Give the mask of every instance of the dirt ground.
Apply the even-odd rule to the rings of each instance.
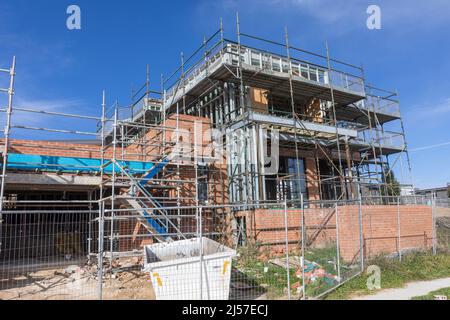
[[[98,282],[95,273],[87,271],[81,267],[73,266],[70,268],[63,268],[46,270],[23,274],[5,277],[0,276],[0,300],[90,300],[99,298]],[[153,300],[155,297],[150,279],[148,274],[138,271],[124,271],[116,273],[112,278],[108,273],[103,281],[103,299],[120,300]]]
[[[4,267],[0,273],[0,300],[99,300],[99,283],[97,275],[97,262],[90,263],[80,258],[80,260],[65,261],[55,260],[54,265],[26,264],[20,265],[15,263],[16,269]],[[149,274],[141,271],[142,261],[136,258],[125,258],[112,262],[113,273],[108,272],[111,266],[108,261],[104,263],[104,277],[102,283],[102,299],[107,300],[156,300]],[[230,299],[267,299],[266,289],[242,283],[243,275],[239,274],[232,277],[230,288]]]

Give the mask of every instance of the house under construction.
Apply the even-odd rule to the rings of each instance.
[[[10,68],[1,70],[10,80],[9,87],[1,91],[8,101],[2,112],[5,123],[2,152],[0,260],[7,261],[37,262],[40,256],[55,257],[65,252],[60,247],[71,241],[70,254],[103,258],[134,254],[144,243],[161,242],[195,236],[199,229],[211,236],[223,234],[225,230],[247,230],[252,223],[244,213],[272,205],[287,203],[293,208],[303,201],[306,208],[326,208],[328,201],[354,202],[372,198],[378,206],[389,203],[382,196],[397,195],[392,183],[394,167],[410,168],[406,142],[397,94],[367,84],[362,67],[331,58],[327,45],[324,54],[313,53],[290,45],[287,33],[282,43],[242,33],[238,21],[236,40],[225,38],[222,26],[190,56],[182,55],[179,69],[158,81],[159,90],[152,90],[148,69],[146,82],[132,93],[132,104],[123,106],[118,103],[108,106],[104,92],[100,116],[90,116],[40,110],[14,105],[15,60]],[[21,121],[23,113],[45,118],[50,128],[34,127]],[[230,243],[245,243],[244,232],[230,232]],[[52,239],[40,238],[45,243],[33,244],[33,237],[51,232],[57,236]],[[21,132],[39,132],[33,140]],[[78,120],[83,129],[75,129]]]

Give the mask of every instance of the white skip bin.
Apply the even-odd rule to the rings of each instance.
[[[144,259],[144,270],[149,273],[157,300],[227,300],[229,296],[232,259],[236,255],[236,251],[222,245],[215,241],[204,237],[163,243],[159,243],[145,246]],[[199,255],[202,241],[203,254]]]

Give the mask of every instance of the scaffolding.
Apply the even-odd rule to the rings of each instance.
[[[264,139],[261,129],[282,132],[283,143],[295,151],[296,162],[300,163],[298,150],[314,150],[316,163],[323,157],[329,164],[331,174],[317,176],[311,183],[321,185],[329,183],[334,190],[333,198],[357,199],[355,182],[365,186],[358,188],[369,194],[376,187],[379,194],[389,195],[394,192],[387,179],[393,172],[388,160],[392,154],[406,155],[409,170],[411,167],[396,94],[364,84],[364,68],[331,58],[327,43],[325,56],[290,46],[287,29],[285,33],[285,44],[241,32],[238,15],[236,21],[237,42],[224,38],[223,26],[202,44],[164,83],[170,83],[164,101],[164,110],[178,114],[182,103],[181,113],[210,117],[211,124],[220,130],[229,133],[226,147],[230,149],[228,177],[231,201],[256,203],[264,200],[264,170],[261,166],[259,153]],[[262,110],[249,102],[251,91],[256,88],[273,97],[265,97],[268,102],[267,110]],[[398,120],[402,126],[399,132],[385,132],[383,125]],[[270,46],[273,51],[259,49],[242,43],[243,38]],[[297,184],[304,179],[298,167],[290,183]],[[284,111],[274,100],[282,96],[286,99]],[[322,60],[325,66],[305,60],[310,58]],[[333,64],[343,66],[355,73],[338,70]],[[314,104],[320,105],[313,113],[307,108]],[[360,154],[360,160],[352,159],[354,151]],[[277,49],[285,48],[286,54],[274,53]],[[301,58],[293,57],[291,52],[305,56]],[[256,147],[250,145],[248,141],[256,141]],[[301,98],[311,105],[302,105]],[[179,78],[172,80],[178,72]]]
[[[299,240],[302,254],[327,232],[331,222],[335,221],[338,282],[342,282],[340,273],[339,206],[353,206],[358,209],[359,229],[351,240],[358,244],[359,250],[351,262],[363,268],[364,258],[362,222],[362,203],[392,205],[398,195],[392,183],[394,167],[406,156],[409,172],[411,168],[397,93],[379,89],[366,84],[363,68],[332,58],[327,42],[324,55],[291,46],[287,28],[282,43],[242,32],[238,14],[236,20],[236,40],[226,39],[223,24],[189,56],[180,55],[180,66],[168,77],[161,76],[158,90],[153,90],[150,81],[150,69],[147,64],[145,84],[132,91],[130,104],[120,105],[118,101],[107,107],[106,91],[102,91],[101,116],[80,115],[13,106],[15,58],[10,69],[0,69],[11,76],[9,88],[0,91],[8,94],[8,107],[2,110],[6,115],[0,199],[1,203],[0,222],[3,214],[18,214],[23,205],[25,214],[33,214],[28,208],[35,204],[35,213],[39,220],[47,214],[53,219],[54,210],[60,206],[72,226],[71,232],[80,229],[86,240],[82,251],[89,263],[97,265],[98,287],[92,290],[100,298],[105,297],[103,279],[107,273],[111,284],[113,274],[122,268],[117,266],[118,259],[142,256],[142,247],[149,243],[208,237],[231,247],[249,246],[256,239],[255,212],[269,210],[280,213],[286,238],[274,240],[266,245],[285,245],[287,269],[290,270],[289,209],[298,215]],[[13,193],[5,194],[7,171],[25,170],[36,173],[53,172],[78,177],[90,176],[93,181],[85,192],[86,198],[64,191],[63,198],[33,200],[29,194],[22,201]],[[40,158],[26,157],[15,151],[9,160],[11,129],[64,135],[69,140],[46,144]],[[12,113],[22,113],[92,122],[93,131],[36,127],[13,122]],[[29,140],[14,140],[14,149],[34,150],[40,143]],[[81,157],[61,159],[58,154],[70,151],[89,154],[89,160]],[[306,210],[311,217],[316,214],[321,218],[307,227],[305,220]],[[385,130],[385,125],[399,122],[399,133]],[[73,137],[90,137],[90,144],[85,140],[78,144],[74,143]],[[56,157],[45,162],[42,157]],[[303,273],[303,294],[306,289]]]
[[[317,185],[320,200],[353,201],[372,195],[373,188],[379,189],[377,195],[390,195],[386,178],[392,170],[385,152],[391,154],[407,152],[406,143],[399,147],[389,142],[383,127],[384,123],[401,119],[399,110],[383,103],[398,104],[393,94],[381,96],[371,92],[379,90],[364,84],[364,69],[331,58],[326,44],[326,55],[320,55],[290,46],[287,30],[283,44],[242,33],[237,16],[237,42],[224,38],[223,25],[186,59],[182,52],[180,67],[167,78],[162,77],[160,92],[150,90],[148,71],[146,83],[132,94],[132,105],[121,108],[116,104],[104,112],[103,121],[113,124],[103,138],[102,157],[107,161],[102,166],[113,165],[112,175],[103,175],[103,190],[111,190],[100,197],[103,221],[107,227],[102,238],[108,239],[109,264],[118,256],[140,255],[140,251],[116,250],[119,242],[134,235],[117,233],[116,222],[133,216],[146,227],[147,235],[140,235],[163,241],[199,235],[200,208],[205,205],[228,207],[212,208],[210,225],[224,229],[224,217],[231,212],[233,225],[237,226],[235,241],[239,242],[248,221],[239,215],[243,205],[255,209],[268,203],[287,203],[296,207],[301,196],[308,197],[307,190]],[[265,172],[266,151],[278,143],[282,148],[293,150],[295,162],[292,172],[273,178],[277,185],[276,196],[268,200],[266,183],[271,179]],[[210,132],[206,139],[217,148],[226,151],[225,169],[210,166],[218,157],[199,155],[199,149],[203,149],[205,137],[200,139],[195,120],[187,120],[189,116],[205,120],[217,133]],[[270,86],[274,92],[285,98],[290,109],[283,110],[272,100],[267,112],[256,109],[250,102],[251,89],[256,87],[270,93]],[[161,170],[153,175],[149,169],[137,177],[132,175],[120,162],[135,157]],[[285,55],[260,50],[242,43],[242,37],[286,49]],[[301,154],[312,154],[317,173],[307,175],[301,167]],[[308,244],[320,234],[336,212],[331,210],[318,225]],[[216,188],[220,196],[202,198],[199,192],[201,177],[207,174],[207,193],[216,195]],[[324,60],[326,67],[292,56],[291,51]],[[319,104],[319,110],[312,114],[298,102],[302,99],[312,104]],[[337,70],[332,62],[359,71],[359,76]],[[181,143],[181,127],[194,129],[188,133],[188,143]],[[266,70],[272,78],[276,72],[280,73],[275,84],[266,78],[258,79]],[[330,206],[326,201],[314,203],[310,197],[308,205]],[[328,171],[321,174],[321,164],[328,163]],[[183,191],[186,187],[193,191],[188,198]],[[193,220],[197,221],[194,229],[187,226]],[[354,159],[353,152],[360,153],[360,159]],[[121,120],[119,113],[130,115]],[[306,83],[299,88],[299,78]],[[208,236],[220,235],[210,230]],[[139,153],[134,150],[131,146],[139,146]]]

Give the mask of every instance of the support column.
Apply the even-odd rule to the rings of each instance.
[[[310,201],[320,200],[320,186],[316,180],[317,172],[317,168],[315,159],[311,158],[306,158],[305,161],[306,184],[308,193],[308,197]]]
[[[348,136],[346,136],[344,142],[345,140],[345,151],[346,155],[347,171],[347,175],[348,175],[346,179],[347,183],[347,188],[349,188],[350,200],[356,199],[355,198],[355,193],[353,180],[352,163],[350,151],[348,141]]]

